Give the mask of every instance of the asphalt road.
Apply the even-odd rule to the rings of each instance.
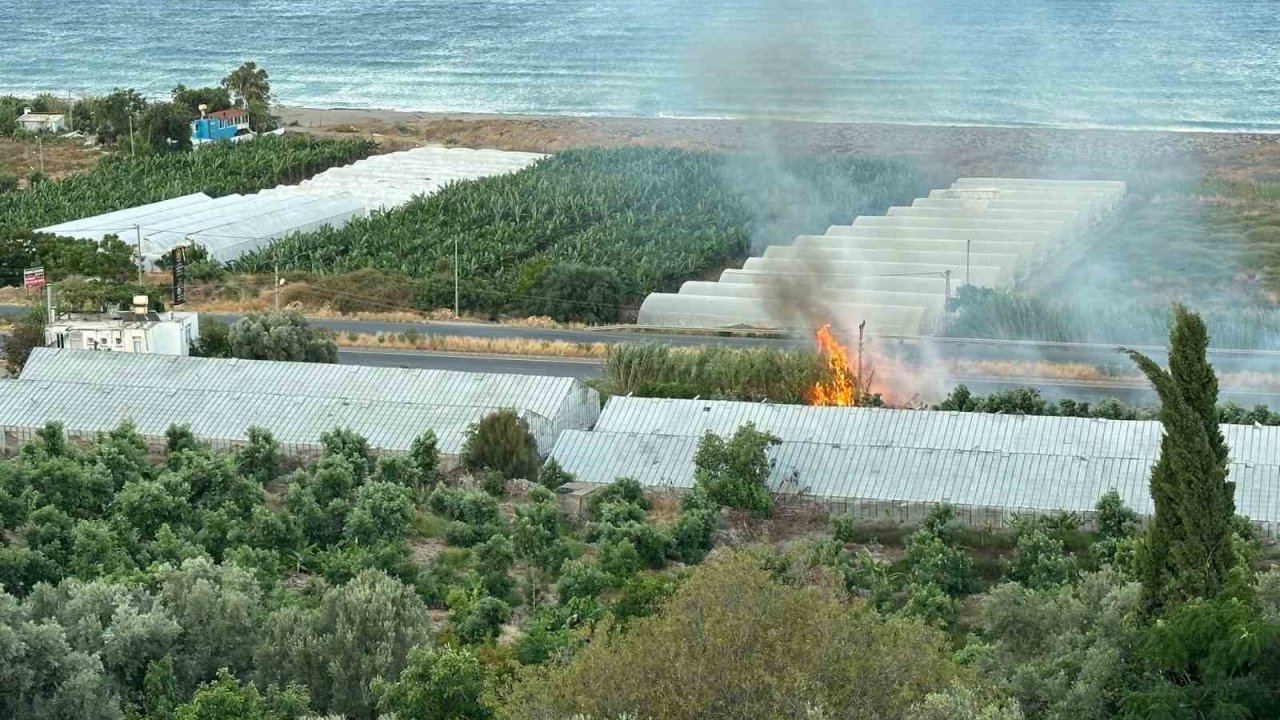
[[[391,322],[316,318],[311,323],[342,333],[401,333],[410,330],[423,334],[484,338],[522,338],[536,340],[560,340],[573,343],[618,342],[656,343],[677,346],[706,346],[798,348],[813,346],[812,338],[805,336],[767,337],[745,337],[733,335],[701,335],[630,331],[621,327],[596,330],[544,328],[478,323],[448,322]],[[885,337],[872,339],[870,346],[876,354],[889,360],[905,359],[1038,361],[1132,368],[1130,361],[1115,346],[1095,344],[924,337]],[[1239,350],[1210,348],[1209,357],[1219,372],[1280,372],[1280,351]],[[1157,346],[1132,346],[1162,363],[1166,360],[1165,348]],[[27,311],[24,306],[0,305],[0,315],[14,315]],[[206,314],[208,318],[233,323],[240,316],[228,314]]]
[[[474,372],[523,374],[529,375],[573,377],[586,380],[601,377],[601,361],[555,358],[530,358],[490,355],[466,355],[400,350],[345,349],[339,350],[339,362],[344,364],[448,370]]]
[[[401,333],[410,330],[423,334],[486,338],[522,338],[534,340],[560,340],[572,343],[654,343],[678,346],[699,346],[716,345],[734,347],[811,348],[814,342],[808,337],[747,337],[727,335],[700,335],[629,331],[624,329],[578,330],[472,323],[434,322],[411,323],[352,320],[312,319],[313,324],[342,333]],[[965,360],[978,361],[987,360],[1073,364],[1132,369],[1131,361],[1116,346],[1095,344],[928,337],[885,337],[871,340],[869,346],[876,356],[888,361],[901,360],[926,364],[932,359],[947,361]],[[1280,351],[1211,349],[1208,356],[1219,372],[1280,372]],[[1132,346],[1162,364],[1166,361],[1166,348],[1158,346]],[[215,319],[230,322],[238,317],[233,315],[210,315]]]

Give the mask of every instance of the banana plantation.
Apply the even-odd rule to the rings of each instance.
[[[403,207],[355,220],[340,229],[327,228],[297,235],[237,260],[235,270],[265,272],[278,263],[281,269],[331,275],[369,267],[414,278],[422,289],[412,301],[421,308],[453,305],[454,257],[457,252],[463,310],[488,313],[523,312],[546,304],[544,274],[569,266],[607,270],[625,305],[651,291],[674,288],[680,281],[702,275],[746,254],[751,247],[848,220],[857,214],[874,213],[929,189],[931,178],[906,162],[865,157],[777,158],[734,156],[656,148],[567,150],[514,174],[454,183],[433,196],[417,198]],[[581,306],[582,312],[560,312],[564,320],[614,316],[591,306],[607,293],[580,287],[580,297],[555,297],[561,308]]]

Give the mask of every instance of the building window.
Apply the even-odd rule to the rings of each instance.
[[[140,339],[134,338],[132,342],[133,346],[133,353],[142,353],[142,344]]]

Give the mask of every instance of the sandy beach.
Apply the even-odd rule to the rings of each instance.
[[[850,153],[912,156],[959,175],[1031,175],[1044,177],[1107,176],[1130,178],[1150,173],[1213,177],[1234,180],[1280,181],[1280,134],[1051,129],[1047,128],[942,126],[798,122],[792,121],[448,114],[378,110],[283,107],[277,112],[293,128],[321,134],[372,134],[390,150],[424,144],[544,152],[587,146],[657,145],[699,150],[754,151],[789,153]]]

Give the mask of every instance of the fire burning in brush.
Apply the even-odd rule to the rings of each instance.
[[[825,359],[829,375],[828,379],[815,383],[810,392],[810,404],[816,406],[857,406],[863,397],[867,395],[860,376],[861,366],[860,361],[856,370],[851,366],[848,350],[836,340],[831,331],[831,326],[828,322],[816,331],[818,350]],[[861,351],[861,342],[859,342],[859,354]],[[859,330],[860,336],[862,329],[861,324]]]

